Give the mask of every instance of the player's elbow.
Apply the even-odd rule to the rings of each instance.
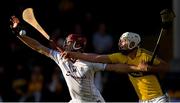
[[[170,68],[170,64],[162,60],[161,61],[160,65],[161,69],[161,72],[169,72]]]
[[[163,71],[165,72],[169,72],[170,70],[170,64],[168,63],[164,63],[163,66],[164,67]]]
[[[155,68],[149,69],[147,70],[151,70],[157,72],[164,73],[169,72],[170,67],[168,63],[160,63],[159,65],[155,66],[153,67]]]

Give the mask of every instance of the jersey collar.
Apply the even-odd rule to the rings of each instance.
[[[141,48],[138,48],[136,56],[137,57],[141,55]]]

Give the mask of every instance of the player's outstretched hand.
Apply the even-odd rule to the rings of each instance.
[[[25,35],[26,33],[26,31],[22,29],[22,26],[20,26],[20,20],[15,16],[11,16],[10,21],[10,28],[11,28],[13,33],[17,35]]]
[[[10,22],[10,27],[13,29],[17,28],[19,23],[20,23],[19,19],[15,16],[11,16],[10,20],[11,24]]]

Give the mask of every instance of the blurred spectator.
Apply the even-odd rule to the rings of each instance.
[[[14,77],[13,75],[12,86],[13,90],[15,94],[14,95],[15,100],[19,100],[21,97],[25,96],[25,95],[27,92],[27,82],[28,84],[27,77],[30,76],[26,73],[28,73],[28,69],[23,66],[23,64],[20,64],[20,63],[16,65],[16,70],[14,74],[16,75]]]
[[[93,31],[94,26],[93,28],[94,24],[94,20],[93,22],[94,18],[93,20],[93,14],[90,12],[86,12],[84,15],[83,21],[82,24],[83,22],[83,27],[85,34],[90,35],[88,36],[92,35]]]
[[[93,35],[92,41],[94,49],[94,52],[100,54],[106,54],[110,52],[111,52],[113,43],[113,39],[112,35],[108,34],[107,31],[106,25],[105,23],[101,23],[98,25],[98,29],[97,30]]]
[[[59,8],[61,12],[67,12],[73,9],[74,7],[74,3],[70,0],[61,0],[59,4]]]
[[[67,95],[64,93],[65,88],[64,83],[64,79],[61,73],[61,71],[60,71],[58,66],[56,66],[55,65],[54,70],[51,77],[50,82],[48,82],[47,86],[48,90],[48,94],[47,98],[48,96],[48,101],[64,101]]]
[[[75,1],[73,0],[60,0],[59,3],[59,12],[57,13],[60,13],[60,19],[59,17],[60,21],[60,24],[62,27],[63,32],[65,32],[69,31],[69,26],[73,26],[72,25],[76,20],[76,16],[77,18],[76,14]]]
[[[0,102],[4,101],[3,100],[1,95],[0,98]]]
[[[90,12],[86,12],[83,17],[82,23],[83,29],[83,34],[86,35],[87,40],[88,42],[87,41],[86,51],[89,52],[93,52],[92,39],[92,35],[94,30],[95,22],[93,16],[94,15]]]
[[[77,23],[74,25],[74,32],[72,33],[79,34],[83,34],[81,24]]]
[[[12,43],[11,41],[9,45],[10,49],[10,50],[12,53],[16,51],[18,47],[16,42],[14,41],[12,41]]]
[[[0,102],[3,102],[3,96],[2,98],[3,94],[3,90],[4,86],[3,88],[4,84],[5,78],[4,66],[0,65]]]
[[[171,102],[180,102],[180,90],[176,90],[170,89],[169,91],[168,89],[168,93],[170,101]]]
[[[65,34],[61,33],[61,29],[59,28],[58,28],[54,29],[55,30],[51,33],[53,34],[51,37],[52,41],[53,39],[57,45],[59,45],[63,46],[64,42],[64,35]],[[54,48],[55,48],[55,47],[51,42],[49,45]]]
[[[58,93],[62,92],[62,86],[61,82],[59,78],[60,75],[59,75],[58,71],[54,71],[53,75],[52,73],[52,79],[51,77],[52,80],[50,84],[49,85],[49,90],[54,93]]]
[[[180,79],[180,73],[179,72],[175,72],[173,73],[169,73],[165,79],[165,84],[168,91],[167,92],[169,96],[170,102],[180,102],[180,87],[179,89],[180,85],[180,81],[179,83]]]
[[[92,41],[93,45],[92,43],[94,51],[94,52],[100,54],[106,54],[111,52],[113,43],[113,37],[109,34],[107,32],[106,24],[104,23],[100,23],[98,26],[98,29],[97,30],[93,35]],[[103,87],[104,83],[105,82],[107,77],[107,73],[98,72],[97,74],[96,72],[95,79],[95,83],[97,87],[101,92],[103,91]]]
[[[35,65],[32,69],[31,77],[29,82],[28,85],[28,92],[23,98],[22,97],[20,101],[22,102],[30,99],[30,101],[39,102],[41,101],[41,96],[42,96],[41,92],[42,94],[43,84],[44,78],[42,72],[42,66],[38,65]]]

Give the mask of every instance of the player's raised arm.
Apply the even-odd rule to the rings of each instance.
[[[64,57],[67,58],[71,58],[80,59],[91,62],[95,62],[106,63],[111,63],[111,61],[108,56],[109,55],[101,55],[89,53],[85,53],[75,52],[65,51],[63,54]]]
[[[47,56],[48,56],[50,52],[49,49],[41,44],[36,40],[27,36],[26,35],[26,31],[21,29],[19,26],[20,21],[19,20],[17,17],[13,16],[12,15],[11,20],[12,24],[10,25],[14,33],[18,35],[16,36],[24,43],[29,47],[34,50],[38,52]]]
[[[38,52],[47,56],[49,56],[50,51],[49,50],[48,48],[42,45],[37,41],[29,37],[24,35],[25,36],[18,36],[19,39],[25,44],[32,49]]]

